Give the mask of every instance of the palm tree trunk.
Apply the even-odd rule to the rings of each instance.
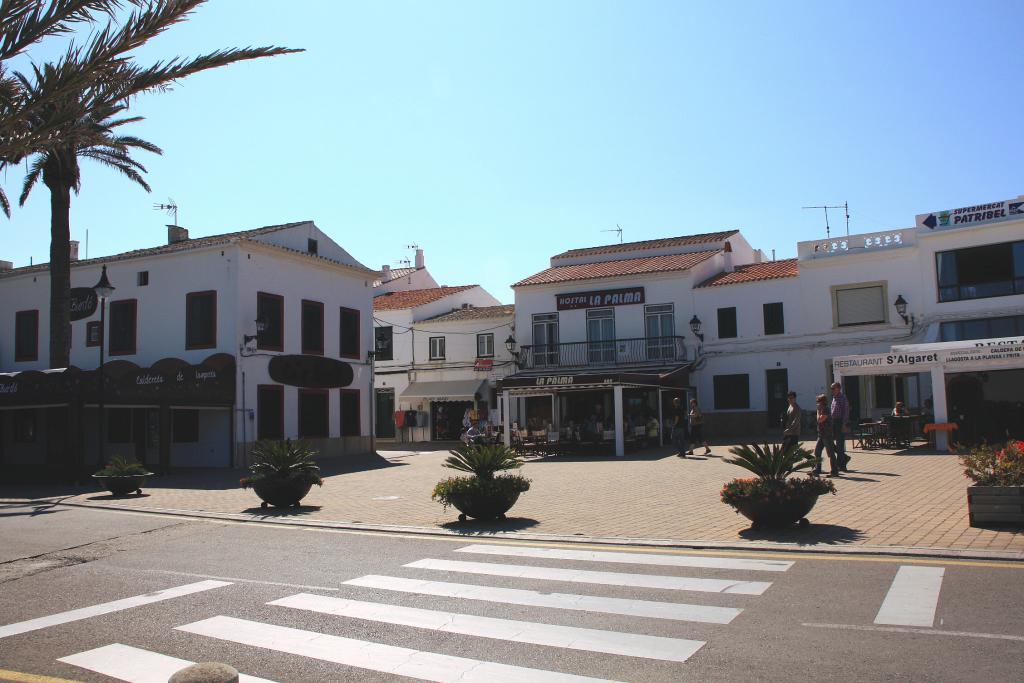
[[[71,188],[67,184],[59,183],[47,184],[50,191],[51,211],[50,278],[50,327],[49,368],[63,368],[69,365],[71,338],[70,309],[70,216]]]

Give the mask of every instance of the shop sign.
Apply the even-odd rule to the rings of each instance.
[[[281,384],[306,388],[332,388],[347,387],[353,382],[354,374],[351,365],[343,361],[322,356],[304,355],[275,355],[269,362],[268,369],[271,379]]]
[[[87,287],[70,288],[70,297],[69,301],[70,315],[70,320],[75,321],[87,318],[94,314],[97,309],[98,301],[96,293],[94,289]]]
[[[474,363],[474,369],[477,370],[490,371],[493,367],[493,359],[477,359]]]
[[[556,295],[556,302],[557,310],[570,310],[600,307],[637,304],[643,304],[645,300],[645,290],[643,286],[629,288],[562,294]]]
[[[567,375],[565,376],[547,376],[537,377],[535,380],[535,386],[568,386],[576,384],[615,384],[615,377],[599,375]]]
[[[918,230],[922,232],[933,231],[940,231],[982,224],[998,223],[1010,220],[1024,220],[1024,196],[1014,199],[979,205],[970,206],[918,215],[916,221]]]
[[[10,383],[6,383],[0,384],[0,395],[4,394],[8,394],[12,395],[18,392],[18,382],[12,382]]]

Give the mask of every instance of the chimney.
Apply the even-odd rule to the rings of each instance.
[[[168,245],[186,241],[189,239],[188,229],[174,225],[167,225],[168,231]]]
[[[13,262],[9,261],[0,261],[0,272],[9,271],[13,269]]]
[[[381,275],[381,282],[389,282],[392,278],[390,265],[386,264],[382,266]]]
[[[422,269],[425,267],[424,262],[424,254],[423,249],[417,248],[415,254],[415,265],[416,269]]]
[[[80,244],[78,240],[70,240],[69,245],[69,252],[70,260],[75,261],[79,260],[79,244]]]
[[[731,242],[727,241],[724,243],[723,254],[724,272],[730,273],[734,271]]]

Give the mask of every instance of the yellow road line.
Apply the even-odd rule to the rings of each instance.
[[[0,669],[0,681],[8,681],[22,683],[80,683],[82,682],[72,680],[47,676]]]

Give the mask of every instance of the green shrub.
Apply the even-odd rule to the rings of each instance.
[[[797,471],[810,468],[815,462],[812,452],[797,444],[785,450],[780,445],[766,444],[762,447],[754,444],[732,447],[728,451],[737,457],[724,459],[724,461],[745,468],[761,479],[782,480]]]
[[[471,473],[482,479],[491,479],[495,472],[522,468],[523,462],[512,450],[502,444],[494,445],[461,445],[456,449],[450,451],[450,456],[444,461],[443,466],[448,468]]]
[[[130,476],[145,475],[149,474],[148,470],[141,464],[133,460],[129,460],[122,457],[115,456],[110,458],[104,468],[95,473],[96,476]]]
[[[830,480],[808,477],[783,479],[767,479],[757,478],[735,479],[725,484],[721,491],[721,501],[735,507],[744,501],[754,498],[767,498],[781,500],[803,497],[810,494],[821,495],[828,493],[836,494],[834,483]]]
[[[257,482],[269,479],[285,480],[290,481],[299,480],[320,486],[323,484],[319,468],[312,458],[318,453],[302,441],[294,443],[290,440],[280,441],[263,440],[257,443],[253,450],[254,462],[249,468],[251,475],[240,480],[241,486],[246,488]]]
[[[1002,448],[995,448],[985,445],[974,448],[967,453],[959,456],[964,469],[964,474],[978,485],[985,486],[1024,486],[1024,441],[1010,441]]]
[[[471,496],[502,497],[510,501],[515,496],[530,489],[530,480],[520,475],[514,474],[509,474],[490,478],[481,478],[477,476],[461,476],[448,478],[437,483],[433,491],[432,499],[440,502],[446,511],[449,506],[453,505],[452,501]]]

